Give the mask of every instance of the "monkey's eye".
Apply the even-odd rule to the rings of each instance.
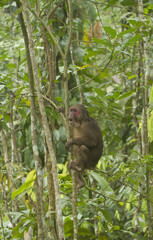
[[[75,108],[70,108],[70,110],[68,111],[73,112],[77,112],[77,109]]]

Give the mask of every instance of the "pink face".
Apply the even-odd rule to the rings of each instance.
[[[69,109],[69,123],[72,123],[77,121],[80,114],[80,112],[78,108],[72,107]]]

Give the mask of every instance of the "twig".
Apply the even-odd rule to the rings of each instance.
[[[147,199],[148,199],[147,195],[142,194],[142,193],[133,187],[129,184],[122,181],[118,179],[114,179],[116,178],[114,177],[110,174],[106,172],[101,170],[95,169],[94,171],[106,174],[110,177],[111,177],[115,180],[116,180],[123,185],[130,187],[131,189],[140,194],[141,194],[141,196]]]
[[[44,99],[48,101],[54,108],[55,109],[59,112],[63,120],[64,124],[66,123],[66,119],[63,113],[61,112],[59,107],[57,107],[57,106],[52,100],[48,98],[44,95],[42,95]]]
[[[33,11],[29,5],[27,5],[28,8],[31,12],[42,24],[53,40],[61,55],[64,60],[64,54],[58,42],[58,41],[49,28],[43,20],[38,16],[36,12]]]
[[[112,52],[110,59],[109,60],[103,69],[94,76],[89,80],[84,83],[81,84],[73,88],[69,91],[69,94],[74,90],[83,86],[91,82],[92,80],[103,72],[104,72],[104,71],[110,63],[112,61],[113,57],[113,53]]]

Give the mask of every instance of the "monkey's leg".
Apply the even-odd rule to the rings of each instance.
[[[80,188],[81,189],[83,186],[84,188],[85,183],[83,177],[82,178],[83,171],[81,171],[76,170],[76,168],[71,167],[72,164],[73,166],[73,162],[69,162],[67,166],[69,172],[72,177],[71,172],[72,171],[70,170],[75,169],[76,171],[76,176],[75,174],[76,178],[77,190],[78,192]]]
[[[85,182],[82,176],[83,172],[77,172],[76,175],[77,189],[77,191],[80,189],[85,186]]]
[[[71,170],[72,168],[71,167],[72,161],[67,164],[67,168],[71,176]]]
[[[83,172],[85,168],[88,168],[89,151],[88,147],[84,146],[86,145],[81,145],[76,155],[76,159],[75,160],[70,162],[67,167],[68,167],[69,172],[70,170],[71,169],[75,169],[75,170]]]
[[[81,145],[76,155],[76,159],[75,160],[70,162],[71,163],[68,163],[67,167],[70,173],[71,176],[71,169],[77,170],[76,175],[77,191],[81,188],[84,187],[85,183],[83,178],[82,176],[83,172],[87,165],[89,157],[89,150],[85,145]]]

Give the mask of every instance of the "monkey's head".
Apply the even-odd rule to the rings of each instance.
[[[69,110],[69,115],[68,117],[70,126],[75,127],[80,127],[81,123],[87,121],[89,121],[90,117],[88,112],[86,108],[84,108],[86,107],[80,104],[76,104],[76,105],[70,107]]]

